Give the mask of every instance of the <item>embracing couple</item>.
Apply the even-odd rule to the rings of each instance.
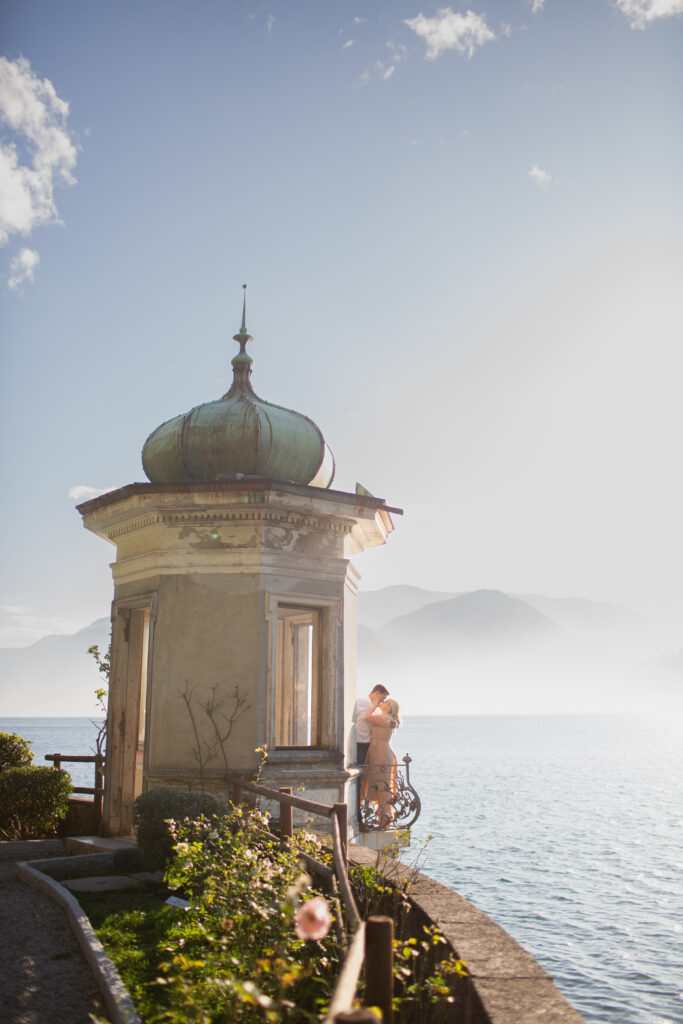
[[[360,803],[375,805],[379,827],[388,828],[394,819],[394,798],[396,794],[396,755],[391,746],[392,734],[400,724],[399,704],[390,698],[388,689],[383,684],[377,684],[367,697],[361,697],[356,702],[357,765],[364,767],[360,788]]]

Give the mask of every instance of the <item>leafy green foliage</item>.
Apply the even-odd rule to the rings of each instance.
[[[107,707],[108,690],[111,672],[111,634],[106,654],[101,654],[98,644],[93,644],[87,649],[87,653],[91,655],[95,661],[102,677],[106,683],[106,687],[100,687],[95,690],[96,706],[98,711],[104,716],[100,723],[92,720],[92,724],[98,727],[98,732],[96,738],[96,754],[104,756],[106,748],[107,726]]]
[[[329,934],[317,941],[296,936],[295,913],[316,893],[300,859],[302,851],[329,865],[330,853],[312,836],[301,831],[283,845],[268,834],[268,818],[261,811],[232,806],[227,814],[182,821],[167,819],[166,827],[173,849],[163,893],[135,892],[85,897],[85,908],[147,1024],[209,1024],[228,1021],[245,1024],[311,1024],[323,1018],[334,990],[344,954],[338,943],[340,919],[336,901],[327,900],[334,919]],[[396,920],[394,999],[396,1024],[452,1024],[465,968],[451,953],[437,926],[422,927],[403,889],[384,878],[377,868],[353,867],[352,882],[359,904],[366,913],[392,913]],[[189,903],[185,910],[163,903],[169,889]],[[152,797],[161,815],[169,812],[164,793]]]
[[[134,821],[137,832],[137,838],[146,866],[151,870],[164,869],[172,854],[175,837],[169,822],[197,818],[202,815],[221,815],[224,811],[224,806],[215,798],[207,794],[159,788],[141,794],[136,800],[134,806]]]
[[[0,772],[7,768],[22,767],[28,767],[33,763],[34,755],[29,742],[17,733],[0,732]]]
[[[457,999],[453,982],[458,978],[466,978],[468,974],[465,964],[452,953],[447,953],[447,941],[436,924],[422,925],[420,938],[412,937],[405,939],[399,937],[394,940],[394,992],[393,1005],[396,1024],[412,1024],[416,1021],[445,1022],[453,1019],[452,1011]]]
[[[87,648],[87,653],[91,655],[95,661],[102,676],[108,683],[110,678],[111,664],[111,636],[110,638],[107,650],[103,655],[99,649],[99,645],[94,644]]]
[[[243,1024],[286,1021],[298,1024],[317,1020],[329,1001],[337,976],[339,955],[333,935],[317,941],[299,939],[292,921],[297,903],[316,894],[300,863],[300,848],[325,861],[327,856],[314,838],[300,835],[285,847],[266,834],[268,819],[262,812],[233,807],[227,815],[172,825],[176,853],[165,875],[167,885],[191,904],[185,910],[162,904],[137,911],[130,906],[120,913],[98,916],[98,933],[118,967],[142,1017],[148,1022],[203,1022],[234,1021]]]
[[[28,766],[6,768],[0,772],[0,836],[7,840],[19,840],[43,838],[54,834],[59,820],[65,817],[68,809],[68,798],[71,792],[71,778],[67,772],[47,767]]]
[[[413,1024],[417,1021],[444,1024],[458,1020],[457,1005],[463,982],[468,975],[466,965],[450,951],[447,941],[436,924],[424,924],[421,914],[415,912],[408,895],[417,875],[429,839],[420,843],[415,863],[403,874],[396,872],[392,880],[376,866],[355,865],[351,869],[351,881],[362,918],[381,913],[393,916],[395,923],[394,956],[394,992],[393,1003],[395,1024]],[[383,851],[384,862],[400,860],[400,851],[398,847]]]
[[[103,893],[79,893],[78,898],[91,923],[107,947],[108,954],[114,959],[129,991],[139,1007],[148,1007],[151,1016],[156,1012],[154,983],[159,971],[158,967],[169,932],[175,930],[178,911],[164,903],[167,892],[151,888],[134,889]]]

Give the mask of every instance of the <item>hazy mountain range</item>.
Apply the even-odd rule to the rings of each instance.
[[[654,709],[683,696],[683,659],[662,654],[661,639],[650,624],[624,607],[579,599],[555,599],[537,595],[513,595],[490,589],[464,593],[429,592],[405,585],[359,595],[359,689],[369,689],[374,681],[386,682],[407,711],[455,713],[574,712]]]
[[[109,618],[101,618],[74,634],[46,636],[28,647],[0,649],[0,717],[23,716],[71,716],[95,714],[96,706],[94,691],[102,685],[96,664],[87,652],[89,645],[98,644],[105,652],[109,644],[110,622]]]
[[[370,689],[374,682],[385,681],[408,713],[577,712],[659,708],[663,703],[676,705],[683,694],[683,652],[665,652],[648,623],[623,607],[578,599],[553,599],[538,595],[513,595],[494,590],[454,593],[423,590],[412,586],[394,586],[358,595],[359,690]],[[36,715],[86,715],[95,713],[94,691],[100,683],[97,667],[86,649],[94,642],[107,649],[110,621],[102,617],[75,634],[48,636],[28,647],[0,649],[0,717]]]

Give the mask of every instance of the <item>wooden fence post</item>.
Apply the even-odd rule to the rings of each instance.
[[[54,756],[54,768],[57,770],[61,770],[62,762],[62,757],[61,753],[56,753]]]
[[[365,938],[365,964],[366,990],[364,1000],[369,1006],[376,1006],[381,1009],[383,1024],[392,1024],[393,1020],[392,1000],[393,992],[393,919],[385,916],[371,916],[366,923]]]
[[[284,837],[291,837],[293,834],[293,809],[291,805],[284,802],[280,802],[280,835]],[[292,795],[292,787],[280,787],[280,792],[290,796]]]
[[[334,803],[333,809],[338,821],[341,843],[342,855],[345,868],[348,866],[348,805],[345,803]]]
[[[95,756],[95,783],[94,808],[96,819],[96,823],[98,826],[102,815],[103,779],[103,771],[102,769],[103,757],[100,753]]]

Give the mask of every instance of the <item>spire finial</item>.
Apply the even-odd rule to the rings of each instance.
[[[240,351],[239,355],[246,355],[246,343],[254,339],[248,334],[246,327],[246,291],[247,285],[243,283],[243,306],[242,321],[240,331],[232,338],[240,344]]]
[[[243,283],[243,301],[242,322],[239,332],[232,337],[240,346],[239,352],[234,357],[231,362],[233,369],[233,385],[231,389],[238,387],[242,389],[250,389],[249,380],[253,363],[250,355],[246,351],[247,343],[254,339],[247,333],[246,322],[246,291],[247,285]]]

